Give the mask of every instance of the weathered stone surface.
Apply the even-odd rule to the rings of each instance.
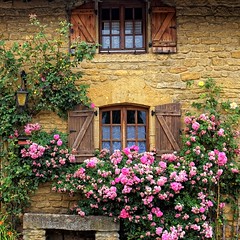
[[[43,214],[25,213],[23,219],[23,229],[27,230],[32,229],[60,229],[64,230],[83,231],[106,231],[110,232],[119,231],[119,224],[114,222],[112,218],[108,217],[100,216],[93,216],[81,217],[77,215],[54,214]]]
[[[118,240],[119,238],[119,234],[115,232],[96,232],[95,236],[95,240]]]

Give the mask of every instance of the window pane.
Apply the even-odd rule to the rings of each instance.
[[[139,152],[146,152],[146,142],[139,142],[138,144],[139,148]]]
[[[112,48],[120,48],[120,37],[118,36],[113,36],[112,39]]]
[[[145,127],[144,126],[140,126],[139,128],[138,126],[138,138],[141,139],[145,139],[146,138],[146,134]]]
[[[109,35],[110,33],[110,26],[109,22],[103,22],[102,25],[102,34]]]
[[[125,47],[128,48],[133,48],[133,36],[126,36],[125,39]]]
[[[110,48],[110,37],[103,36],[102,39],[102,48]]]
[[[120,124],[121,122],[121,111],[119,110],[114,110],[116,111],[112,111],[112,123],[115,124]]]
[[[131,22],[125,22],[125,34],[133,34],[133,23]]]
[[[136,137],[135,127],[131,126],[132,127],[127,127],[127,139],[135,139]]]
[[[132,20],[133,18],[133,8],[125,8],[125,20]]]
[[[104,111],[106,112],[102,112],[102,124],[110,124],[110,111]]]
[[[138,116],[136,117],[138,118],[137,121],[138,124],[146,124],[146,112],[144,111],[137,111]]]
[[[103,127],[102,130],[102,136],[103,140],[108,139],[110,139],[110,127]]]
[[[119,20],[120,19],[119,15],[120,16],[119,12],[119,8],[115,8],[113,9],[112,10],[112,20]]]
[[[112,136],[113,138],[114,139],[121,139],[121,130],[120,126],[116,126],[118,127],[113,127],[112,131],[113,131],[112,135],[114,136]]]
[[[127,147],[130,147],[135,145],[137,144],[133,141],[129,141],[128,143],[127,141]]]
[[[112,29],[111,33],[114,34],[119,34],[120,32],[120,26],[119,22],[112,22]]]
[[[103,142],[102,144],[102,148],[105,148],[109,150],[110,148],[110,142]]]
[[[127,124],[135,124],[135,110],[128,110],[127,113]]]
[[[135,34],[142,34],[142,22],[140,21],[136,21],[135,24]]]
[[[138,18],[138,20],[143,18],[142,12],[142,8],[137,8],[133,9],[135,10],[134,14],[135,13],[134,19],[137,20]]]
[[[121,150],[122,146],[121,148],[121,142],[113,142],[113,150]]]
[[[110,9],[102,9],[102,20],[110,20]]]
[[[136,36],[135,39],[135,47],[138,48],[142,48],[143,46],[143,36]]]

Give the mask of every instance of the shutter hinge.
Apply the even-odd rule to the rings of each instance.
[[[69,133],[78,132],[75,130],[69,130]]]
[[[153,116],[157,113],[156,112],[152,110],[151,112],[151,116]]]
[[[98,111],[96,111],[98,110],[94,111],[94,115],[97,116],[98,116]]]

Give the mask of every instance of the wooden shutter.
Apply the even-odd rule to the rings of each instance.
[[[88,4],[83,4],[80,8],[74,9],[71,14],[71,22],[72,26],[71,31],[71,40],[72,42],[77,41],[84,41],[90,43],[95,43],[96,41],[96,16],[93,3],[86,3]]]
[[[160,155],[164,153],[171,153],[175,151],[179,151],[180,149],[180,140],[181,118],[181,113],[180,104],[178,103],[171,103],[173,104],[168,104],[157,106],[155,107],[156,125],[156,145],[157,155]]]
[[[152,41],[152,49],[154,53],[169,53],[176,52],[177,37],[176,36],[176,13],[175,8],[169,7],[154,7],[156,6],[152,7],[151,18]]]
[[[69,136],[68,143],[70,148],[74,149],[74,153],[78,162],[81,162],[86,159],[94,156],[94,134],[93,136],[94,131],[93,127],[94,111],[91,109],[83,109],[83,107],[79,106],[74,110],[73,111],[69,111],[68,116],[68,126]]]

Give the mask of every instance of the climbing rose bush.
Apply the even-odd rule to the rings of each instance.
[[[117,150],[111,155],[107,149],[102,149],[96,157],[85,160],[81,166],[76,166],[75,170],[59,178],[52,190],[63,192],[68,191],[72,194],[81,191],[85,197],[71,211],[83,217],[87,215],[107,215],[123,222],[125,233],[124,239],[157,239],[162,240],[193,239],[213,239],[217,236],[214,230],[216,217],[222,214],[225,203],[220,201],[219,192],[225,191],[223,182],[231,177],[230,185],[239,186],[239,172],[237,164],[234,160],[239,153],[239,148],[235,140],[239,133],[233,133],[228,129],[224,129],[219,120],[213,115],[202,114],[198,117],[190,116],[185,118],[186,127],[184,131],[182,150],[179,155],[171,154],[163,154],[160,159],[156,159],[154,152],[139,153],[137,145],[121,150]]]
[[[41,125],[37,124],[27,124],[24,128],[25,133],[30,136],[27,145],[21,149],[21,157],[23,161],[31,166],[32,173],[34,177],[38,178],[40,182],[43,182],[54,179],[55,177],[60,175],[61,173],[65,173],[70,164],[75,162],[75,156],[69,152],[66,143],[67,143],[65,135],[56,130],[49,133],[41,130]]]

